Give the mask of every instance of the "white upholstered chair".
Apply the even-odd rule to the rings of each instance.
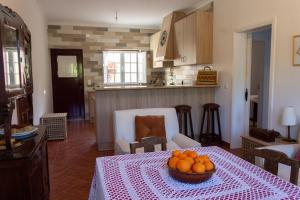
[[[287,155],[288,158],[293,158],[298,150],[300,150],[300,144],[289,144],[285,145],[277,145],[262,147],[256,149],[268,149],[278,151],[283,153]],[[291,167],[284,164],[279,164],[278,167],[278,176],[288,181],[290,180],[291,168]],[[255,164],[263,168],[264,164],[264,159],[259,157],[255,157]],[[298,180],[297,185],[300,186],[300,176],[298,176]]]
[[[119,110],[114,112],[114,127],[115,149],[115,154],[123,154],[130,153],[130,143],[135,141],[135,116],[137,115],[141,116],[152,115],[165,115],[165,124],[167,144],[167,150],[186,148],[201,147],[200,143],[185,136],[179,133],[179,126],[176,112],[174,108],[148,108],[146,109],[121,110]],[[143,152],[143,149],[137,149],[137,153]],[[155,150],[160,150],[158,146]]]

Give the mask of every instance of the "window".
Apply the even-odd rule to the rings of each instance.
[[[103,51],[103,70],[104,84],[131,84],[146,83],[146,65],[147,67],[146,58],[146,52],[130,51]]]
[[[57,56],[57,69],[58,67],[57,74],[58,78],[74,78],[78,77],[77,56]]]

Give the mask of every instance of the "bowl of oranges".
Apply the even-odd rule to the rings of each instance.
[[[170,176],[179,181],[189,183],[199,183],[208,180],[213,174],[216,170],[214,163],[211,161],[208,155],[198,155],[195,151],[187,150],[183,151],[175,150],[172,152],[172,156],[168,159],[168,163],[167,163],[169,171]]]

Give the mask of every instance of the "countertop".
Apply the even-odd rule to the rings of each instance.
[[[119,90],[137,90],[154,89],[174,89],[191,88],[213,88],[220,87],[217,85],[174,85],[160,86],[142,85],[136,85],[132,86],[111,86],[95,87],[95,91],[102,91]]]
[[[12,152],[3,150],[0,151],[0,161],[13,160],[27,158],[31,157],[33,153],[36,149],[40,143],[40,142],[44,140],[44,139],[47,135],[45,129],[47,128],[44,126],[38,126],[37,135],[29,139],[23,140],[22,143],[24,143],[20,146],[14,149]]]

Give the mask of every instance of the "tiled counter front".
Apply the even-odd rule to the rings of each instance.
[[[150,47],[150,35],[158,30],[146,29],[115,28],[107,27],[98,27],[76,26],[49,25],[48,28],[49,48],[76,49],[83,49],[84,80],[85,84],[85,101],[86,103],[85,108],[86,112],[86,116],[88,116],[87,80],[91,80],[95,83],[99,83],[103,82],[102,71],[102,51],[109,49],[138,49],[148,51]]]
[[[192,114],[194,133],[198,138],[200,126],[200,119],[202,111],[202,105],[214,101],[215,87],[172,87],[174,88],[169,87],[165,88],[159,88],[155,89],[151,88],[127,89],[106,89],[96,90],[96,127],[98,150],[109,150],[113,149],[114,140],[113,127],[113,112],[116,110],[143,108],[149,108],[172,107],[182,104],[186,104],[192,106]]]

